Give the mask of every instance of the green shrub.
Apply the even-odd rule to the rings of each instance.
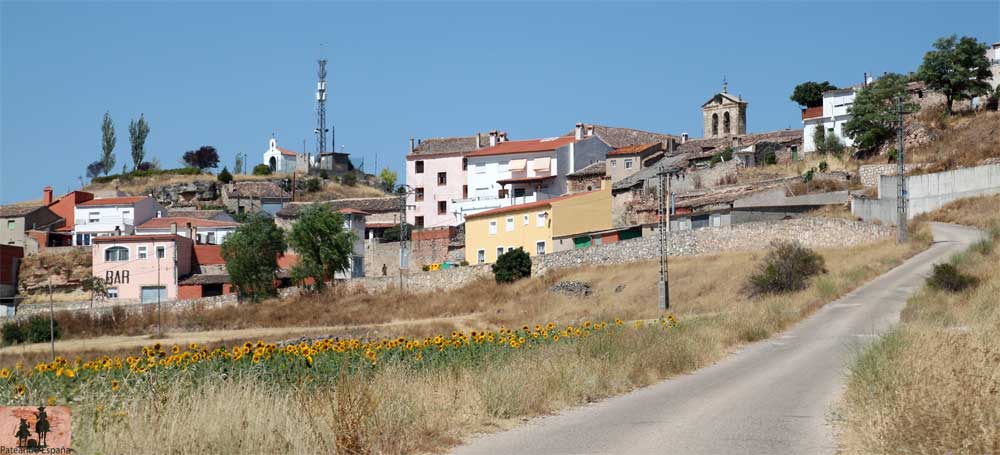
[[[772,151],[767,153],[765,156],[765,164],[769,165],[773,165],[777,164],[777,159],[776,154]]]
[[[11,345],[25,342],[25,334],[21,327],[17,322],[11,321],[3,324],[2,328],[0,328],[0,332],[2,332],[2,339],[4,344]]]
[[[229,172],[227,167],[224,167],[222,171],[218,174],[217,179],[220,183],[226,184],[230,183],[233,179],[233,175]]]
[[[427,272],[430,270],[430,266],[425,264],[425,265],[422,266],[422,271]]]
[[[319,177],[322,179],[326,180],[330,178],[329,175],[328,171],[325,169],[321,169],[319,172]]]
[[[812,168],[807,171],[803,176],[803,182],[807,183],[813,180],[815,172],[815,168]]]
[[[529,277],[531,273],[532,262],[527,252],[520,248],[509,251],[499,256],[496,262],[492,267],[493,272],[497,283],[508,283],[513,282],[519,279]]]
[[[468,266],[469,264],[469,262],[465,260],[461,260],[459,264],[461,265],[459,266]]]
[[[752,296],[786,293],[806,289],[810,277],[826,272],[824,259],[821,255],[795,241],[777,241],[772,243],[771,249],[760,264],[758,270],[749,277],[745,292]]]
[[[259,164],[253,167],[252,174],[255,175],[268,175],[272,174],[272,170],[268,165],[264,164]]]
[[[33,343],[46,342],[50,340],[50,321],[48,317],[40,316],[32,316],[27,322],[27,327],[23,328],[26,340]],[[61,332],[57,321],[53,321],[54,338],[59,340]]]
[[[827,161],[821,161],[818,166],[820,172],[827,172],[828,168],[828,164]]]
[[[927,280],[927,285],[935,289],[952,292],[960,292],[979,283],[977,278],[963,273],[954,265],[949,263],[935,264],[931,275]]]
[[[321,184],[319,179],[314,177],[315,178],[309,178],[306,182],[306,188],[308,192],[318,192],[321,188]]]
[[[357,176],[352,172],[348,173],[343,176],[341,181],[344,185],[349,186],[355,186],[357,183]]]

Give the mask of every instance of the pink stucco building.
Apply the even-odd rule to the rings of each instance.
[[[410,151],[406,158],[406,184],[412,188],[413,193],[408,198],[407,222],[418,228],[453,226],[460,224],[460,218],[456,216],[457,205],[453,202],[468,198],[468,191],[466,173],[466,161],[463,155],[491,145],[488,136],[477,133],[472,136],[424,139],[416,143],[411,138]]]
[[[190,275],[192,261],[191,254],[193,245],[191,239],[175,234],[155,234],[151,235],[107,236],[93,237],[93,275],[104,280],[108,289],[108,298],[120,301],[136,301],[144,303],[156,303],[157,299],[161,301],[170,301],[178,299],[178,278]]]

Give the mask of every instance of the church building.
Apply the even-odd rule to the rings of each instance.
[[[727,85],[724,81],[722,90],[702,105],[704,138],[718,138],[742,135],[746,134],[747,127],[746,122],[746,113],[748,103],[741,98],[727,93]]]

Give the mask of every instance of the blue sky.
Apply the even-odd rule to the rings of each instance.
[[[749,100],[748,131],[801,127],[798,107],[787,98],[795,84],[807,80],[827,80],[839,85],[858,83],[864,72],[912,72],[936,37],[956,33],[991,43],[1000,40],[1000,2],[793,2],[501,3],[291,3],[3,2],[0,8],[0,203],[39,198],[43,185],[51,184],[58,194],[78,186],[86,166],[100,154],[100,121],[106,109],[112,113],[118,134],[117,167],[130,162],[127,122],[144,113],[152,128],[145,148],[165,167],[178,167],[183,151],[214,145],[230,168],[237,152],[249,154],[251,163],[258,163],[272,133],[285,148],[313,151],[315,70],[321,42],[329,71],[328,119],[336,126],[336,141],[372,172],[377,154],[378,166],[402,171],[409,138],[469,135],[477,131],[506,130],[512,139],[560,135],[579,121],[701,136],[700,104],[720,89],[723,74],[729,79],[729,91]]]

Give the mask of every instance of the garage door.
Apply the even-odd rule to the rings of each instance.
[[[282,204],[280,203],[262,203],[262,210],[269,214],[274,215],[282,208]]]
[[[141,303],[156,303],[159,301],[163,302],[167,300],[166,289],[162,286],[158,287],[154,286],[145,286],[141,288]]]

